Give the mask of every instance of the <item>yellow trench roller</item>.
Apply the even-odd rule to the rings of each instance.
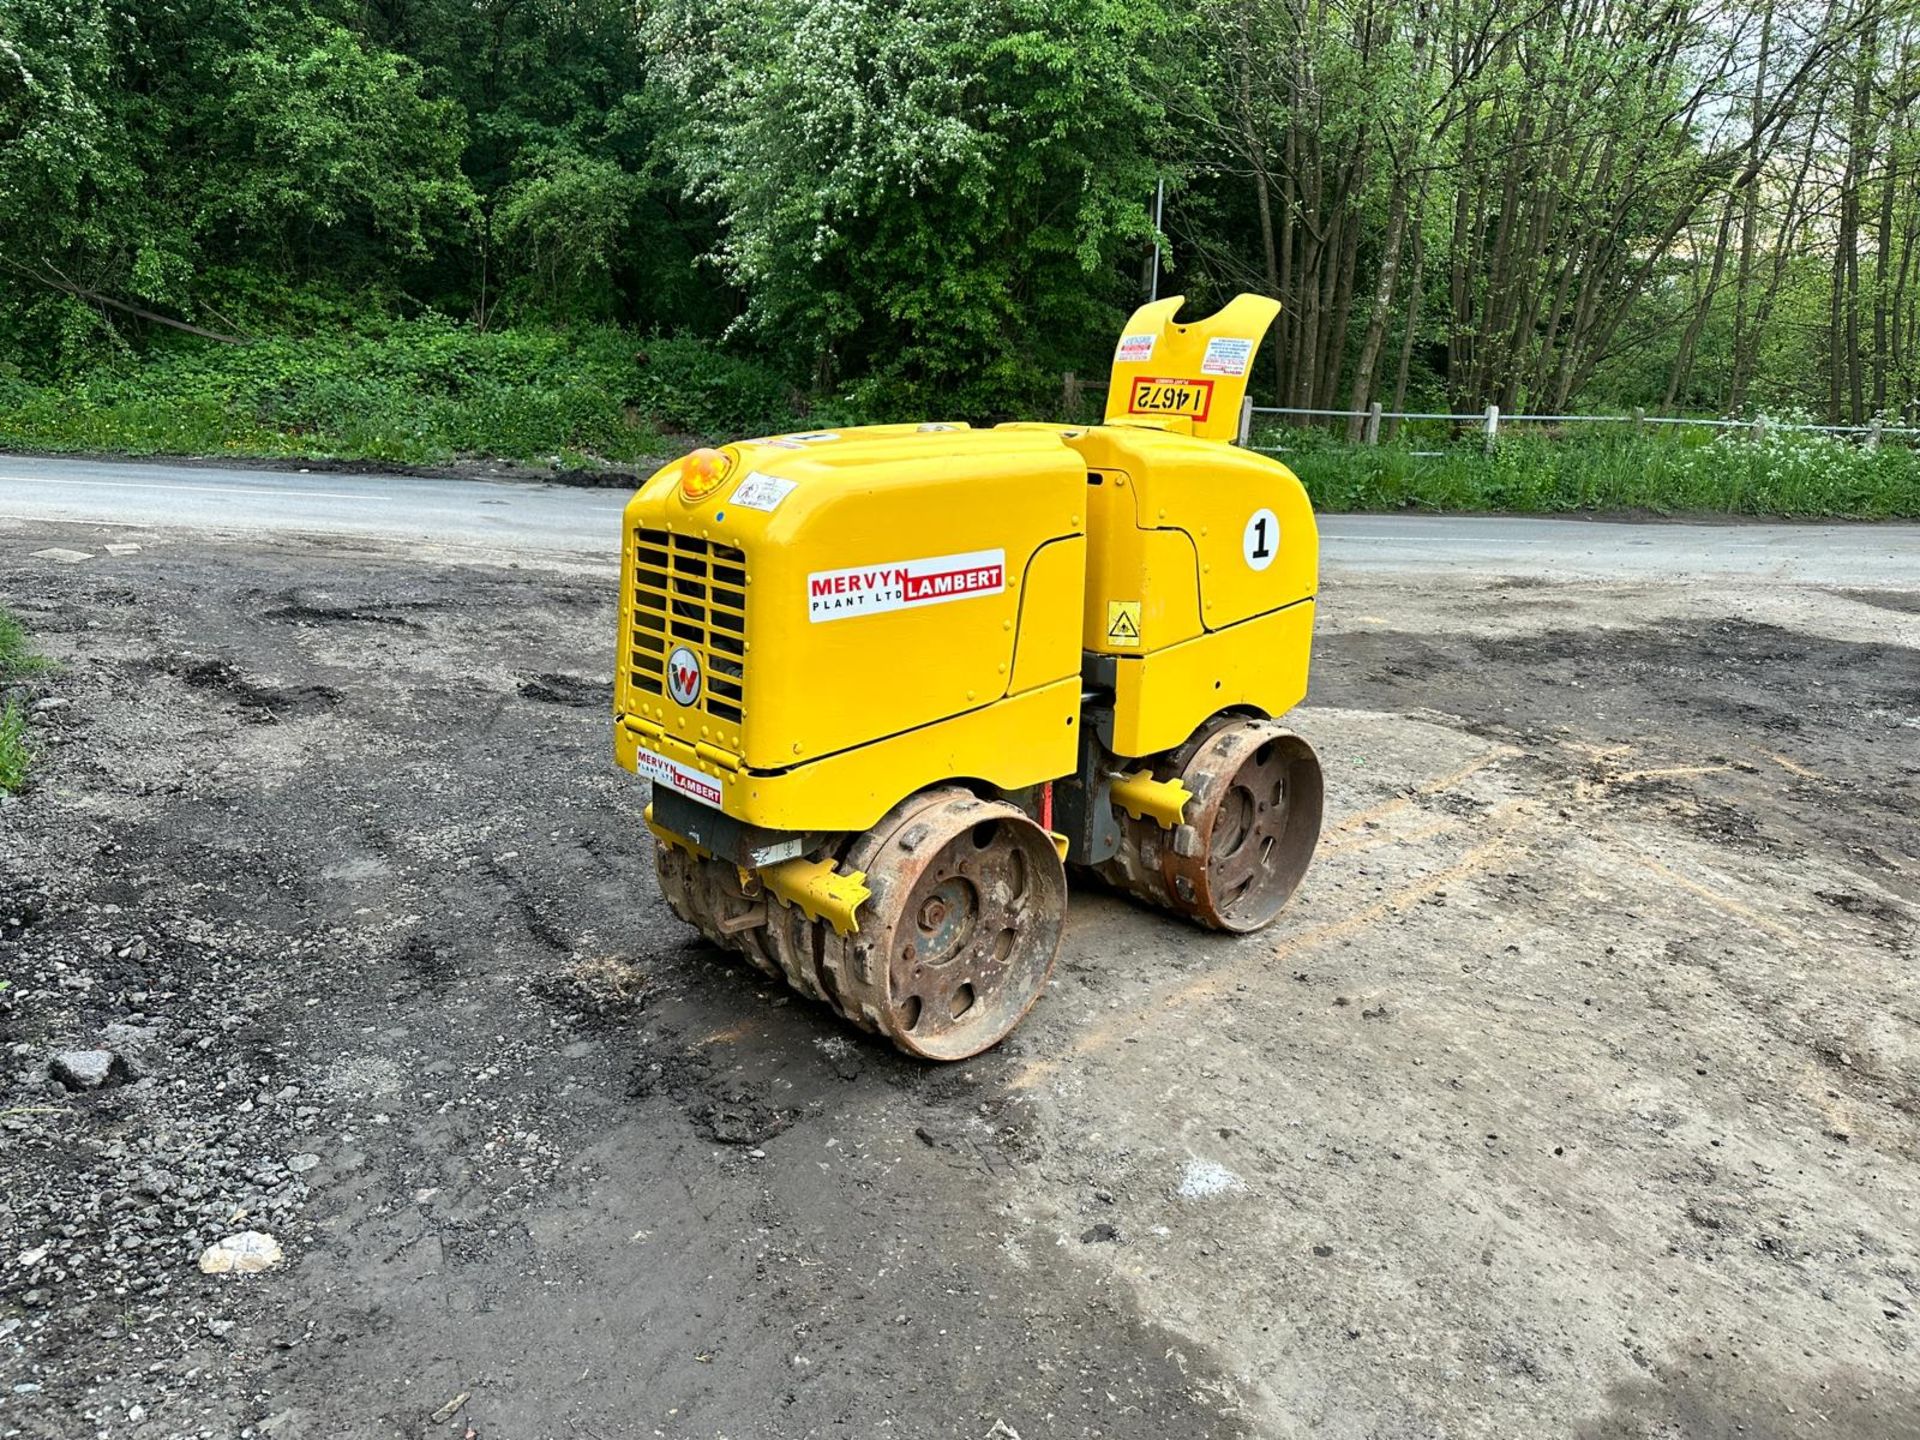
[[[1138,309],[1117,345],[1102,425],[884,425],[766,437],[695,452],[652,475],[625,508],[615,718],[616,760],[650,782],[658,877],[670,906],[705,936],[914,1055],[949,1061],[975,1054],[1004,1038],[1045,989],[1065,922],[1067,865],[1212,929],[1247,932],[1272,922],[1298,883],[1318,842],[1322,773],[1309,745],[1276,722],[1306,693],[1318,559],[1316,524],[1301,484],[1282,464],[1232,445],[1254,355],[1278,305],[1244,294],[1210,319],[1178,324],[1179,297]]]

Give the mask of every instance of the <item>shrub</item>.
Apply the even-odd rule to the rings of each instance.
[[[0,378],[0,446],[43,449],[355,459],[425,465],[473,455],[542,462],[563,452],[629,463],[686,447],[664,438],[666,433],[725,437],[791,427],[799,422],[791,390],[770,368],[691,339],[644,340],[610,327],[485,331],[432,318],[300,339],[274,338],[239,347],[181,343],[95,370],[62,388]]]

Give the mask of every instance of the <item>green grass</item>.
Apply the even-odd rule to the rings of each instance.
[[[15,794],[24,788],[32,754],[27,743],[27,722],[24,708],[16,698],[8,698],[0,708],[0,794]]]
[[[1521,432],[1502,437],[1493,455],[1485,454],[1480,440],[1413,439],[1372,447],[1351,445],[1320,432],[1274,429],[1255,433],[1254,443],[1273,449],[1301,478],[1318,509],[1329,511],[1437,510],[1541,514],[1582,511],[1642,511],[1663,514],[1708,513],[1785,517],[1920,518],[1920,455],[1891,442],[1874,451],[1832,436],[1774,428],[1758,443],[1745,431],[1636,432],[1624,424],[1549,436]]]
[[[0,793],[16,793],[24,787],[31,754],[27,741],[27,720],[24,706],[16,695],[6,695],[0,702]],[[29,652],[25,630],[10,613],[0,608],[0,687],[50,668],[50,662]]]
[[[44,657],[33,654],[29,647],[26,631],[16,618],[4,609],[0,609],[0,684],[40,673],[51,668],[51,662]]]
[[[0,376],[0,449],[333,459],[427,465],[473,456],[570,465],[635,462],[688,449],[691,436],[730,436],[801,425],[795,392],[769,369],[696,340],[639,337],[607,326],[482,332],[443,320],[423,319],[305,338],[270,338],[240,347],[182,341],[55,384]]]

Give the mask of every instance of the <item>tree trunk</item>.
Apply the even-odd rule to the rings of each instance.
[[[1363,413],[1374,398],[1375,373],[1394,299],[1408,213],[1407,177],[1400,173],[1395,176],[1390,198],[1387,229],[1382,248],[1382,261],[1376,280],[1369,317],[1356,363],[1351,393],[1351,407],[1356,413],[1349,419],[1348,440],[1357,443],[1364,427]]]

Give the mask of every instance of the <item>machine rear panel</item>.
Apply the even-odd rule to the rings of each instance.
[[[692,705],[709,723],[702,728],[721,747],[738,752],[745,721],[745,664],[748,602],[746,556],[742,550],[695,537],[642,527],[634,532],[632,577],[634,609],[630,645],[631,678],[634,692],[659,702],[675,700],[667,669],[676,650],[691,650],[698,663],[698,688]]]

